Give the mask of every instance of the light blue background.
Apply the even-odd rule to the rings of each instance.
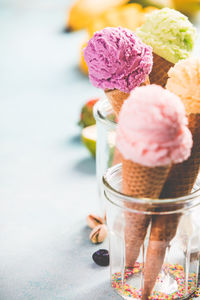
[[[80,142],[79,137],[80,130],[76,124],[78,120],[81,106],[89,97],[102,95],[102,92],[92,87],[87,78],[79,73],[77,66],[80,45],[84,37],[84,32],[66,34],[62,32],[66,21],[67,9],[70,1],[59,0],[51,1],[5,0],[0,2],[0,206],[0,300],[30,300],[34,299],[43,300],[63,299],[68,300],[88,300],[121,299],[111,289],[109,285],[109,268],[102,268],[95,265],[90,258],[95,250],[109,245],[97,246],[92,245],[89,240],[90,231],[86,226],[85,220],[88,213],[98,211],[98,201],[95,176],[95,162]]]

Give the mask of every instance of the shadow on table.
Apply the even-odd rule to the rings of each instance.
[[[80,134],[76,134],[78,135],[71,136],[66,140],[65,144],[71,146],[76,146],[74,147],[81,145],[82,145],[81,138]]]
[[[92,157],[89,157],[85,158],[77,162],[74,166],[74,170],[80,173],[90,175],[95,175],[96,173],[95,159],[92,158]]]

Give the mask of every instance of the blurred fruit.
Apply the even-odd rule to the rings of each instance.
[[[83,143],[89,151],[94,158],[96,155],[96,142],[97,134],[96,125],[92,125],[92,126],[87,127],[82,130],[81,138]]]
[[[80,56],[79,67],[82,73],[84,73],[86,76],[88,73],[88,68],[83,55],[83,49],[87,46],[87,42],[89,38],[86,38],[88,39],[84,41],[81,46],[81,52]]]
[[[144,18],[143,21],[144,19],[143,24],[145,22],[145,18],[147,14],[149,14],[154,11],[159,9],[155,8],[157,7],[152,6],[148,6],[144,8],[143,9]]]
[[[92,125],[92,126],[87,127],[82,130],[81,138],[83,143],[92,155],[94,158],[96,155],[96,146],[97,132],[96,125]],[[110,151],[109,159],[112,161],[115,142],[116,133],[113,131],[109,131],[108,134],[108,144]]]
[[[130,1],[130,3],[134,2],[139,3],[143,6],[154,6],[158,8],[169,7],[173,6],[172,5],[172,0],[132,0],[134,1]]]
[[[145,14],[150,12],[156,9],[157,8],[151,7],[143,9],[141,5],[137,4],[128,4],[130,5],[126,5],[119,7],[110,9],[100,16],[94,20],[89,23],[87,30],[88,28],[89,36],[92,37],[94,33],[94,32],[102,29],[106,27],[115,27],[120,26],[125,27],[133,31],[134,31],[144,23]]]
[[[98,16],[109,9],[110,8],[119,6],[124,4],[128,2],[128,0],[80,0],[76,0],[74,4],[72,6],[69,12],[69,15],[67,24],[67,28],[71,30],[71,31],[83,29],[93,20],[95,20],[97,16]]]
[[[108,166],[108,168],[112,167],[113,163],[114,156],[115,146],[112,146],[109,150]]]
[[[128,28],[134,30],[139,26],[141,25],[141,15],[142,9],[141,5],[137,4],[128,4],[130,5],[125,5],[120,7],[112,8],[108,10],[94,20],[90,22],[88,26],[88,30],[90,37],[92,37],[95,31],[101,30],[102,29],[106,27],[115,27],[120,26]]]
[[[84,105],[81,110],[80,120],[78,124],[83,128],[89,126],[94,125],[96,122],[93,115],[93,108],[95,104],[96,104],[99,99],[100,98],[97,98],[89,100]]]
[[[183,13],[189,16],[193,16],[194,15],[198,12],[200,11],[200,0],[173,0],[174,8],[181,11]]]

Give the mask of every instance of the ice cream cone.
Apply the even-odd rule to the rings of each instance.
[[[170,166],[150,167],[143,166],[132,161],[123,159],[122,163],[123,193],[130,196],[144,198],[150,198],[154,199],[158,198],[162,190],[164,184],[167,178]],[[143,214],[141,210],[141,214],[138,213],[128,212],[125,213],[126,225],[125,232],[126,254],[126,266],[133,267],[138,257],[140,249],[145,237],[151,217]],[[144,205],[130,203],[126,206],[137,211],[144,209]],[[148,210],[148,207],[145,208]]]
[[[137,87],[144,81],[151,71],[153,62],[152,48],[144,43],[129,29],[118,27],[107,27],[94,33],[93,37],[89,40],[85,49],[84,50],[84,57],[88,67],[89,77],[92,84],[96,87],[100,88],[105,91],[106,94],[110,100],[116,113],[118,114],[124,101],[129,95],[130,92]]]
[[[131,94],[127,93],[126,93],[116,89],[112,90],[105,89],[107,90],[104,91],[116,115],[118,116],[122,106],[124,102],[129,96]]]
[[[154,216],[152,222],[151,231],[147,253],[145,266],[144,273],[144,281],[143,300],[146,300],[151,293],[153,288],[155,284],[156,279],[162,267],[164,261],[166,250],[170,242],[176,234],[177,229],[181,215],[182,214],[174,214],[165,216],[164,215],[158,216]],[[188,119],[189,124],[188,126],[192,134],[193,140],[193,145],[191,155],[188,160],[178,164],[172,166],[170,171],[166,182],[163,188],[160,198],[173,198],[180,197],[188,195],[191,191],[197,178],[199,172],[200,160],[200,114],[189,114]]]
[[[118,116],[122,106],[125,100],[129,97],[130,93],[126,93],[116,89],[110,90],[107,89],[104,91],[110,103],[111,104],[116,115]],[[150,84],[149,75],[148,77],[147,75],[145,81],[139,86],[144,86]]]
[[[179,12],[173,9],[167,8],[163,8],[163,9],[155,11],[147,15],[145,22],[141,27],[136,30],[136,34],[142,39],[142,41],[153,48],[153,69],[150,75],[150,80],[151,84],[157,84],[163,87],[165,87],[168,76],[167,75],[169,69],[176,63],[181,60],[188,58],[191,54],[194,47],[196,36],[196,30],[192,23],[188,19],[188,18]]]
[[[174,64],[170,62],[158,55],[154,53],[153,54],[153,67],[151,72],[149,76],[151,85],[152,84],[156,84],[161,86],[165,88],[168,77],[168,72],[170,68],[174,66]]]
[[[193,145],[191,155],[188,160],[182,163],[173,166],[171,170],[168,178],[165,184],[161,194],[161,198],[170,198],[181,197],[189,194],[191,191],[197,178],[199,172],[200,160],[200,114],[190,114],[188,117],[188,122],[189,122],[188,126],[192,134],[193,140]]]
[[[167,247],[168,247],[171,240],[175,235],[179,221],[180,215],[172,215],[152,216],[151,231],[148,246],[145,263],[144,268],[144,286],[142,292],[142,300],[147,300],[151,294],[155,284],[157,277],[161,270],[163,263]]]

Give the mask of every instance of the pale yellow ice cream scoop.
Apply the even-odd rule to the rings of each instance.
[[[196,114],[200,114],[200,58],[192,57],[187,59],[179,61],[174,67],[169,70],[168,74],[169,78],[167,82],[166,88],[180,97],[184,103],[186,111],[188,115],[192,113]]]

